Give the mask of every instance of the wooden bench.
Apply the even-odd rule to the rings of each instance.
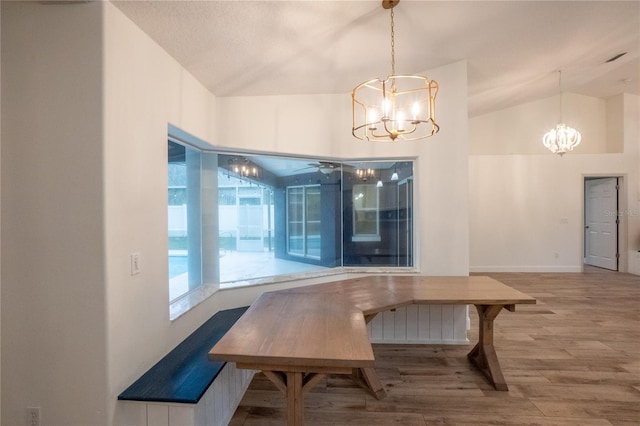
[[[236,322],[248,307],[242,307],[221,311],[215,314],[152,367],[118,396],[118,400],[138,403],[127,404],[128,418],[143,419],[135,422],[144,425],[153,423],[150,417],[157,416],[173,420],[173,424],[192,424],[225,425],[233,414],[253,375],[252,371],[235,369],[235,364],[222,361],[212,361],[208,359],[208,352]]]

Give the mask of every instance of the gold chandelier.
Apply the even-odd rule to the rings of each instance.
[[[581,135],[579,131],[562,123],[562,97],[561,74],[561,70],[558,70],[559,78],[560,103],[559,112],[560,119],[558,124],[552,129],[547,132],[543,137],[543,145],[552,152],[561,156],[567,152],[573,150],[581,141]]]
[[[395,75],[395,59],[394,8],[401,0],[382,0],[383,9],[390,9],[391,21],[391,73],[386,80],[374,79],[361,83],[352,90],[352,135],[360,140],[377,141],[416,140],[429,137],[440,131],[435,119],[435,100],[439,87],[438,83],[423,76],[409,75]]]

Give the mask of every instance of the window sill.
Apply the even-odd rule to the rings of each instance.
[[[200,287],[188,293],[176,300],[170,303],[170,320],[174,321],[219,291],[224,290],[229,290],[264,285],[275,284],[308,279],[319,278],[338,275],[351,274],[357,275],[372,274],[387,274],[392,273],[397,275],[410,274],[416,274],[420,271],[414,267],[338,267],[326,270],[275,276],[249,280],[238,281],[230,283],[216,284],[208,284]]]
[[[187,312],[195,307],[214,294],[219,290],[219,286],[216,284],[206,284],[191,291],[170,303],[169,307],[170,315],[170,321],[174,321]]]
[[[282,283],[291,281],[330,276],[335,275],[344,274],[344,268],[340,267],[323,270],[320,270],[289,274],[284,274],[275,276],[238,281],[220,284],[220,289],[230,289],[261,285]]]

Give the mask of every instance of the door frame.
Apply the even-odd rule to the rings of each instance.
[[[591,179],[606,178],[617,178],[619,187],[618,194],[618,205],[617,216],[619,220],[617,228],[617,243],[619,256],[618,261],[618,272],[628,272],[628,244],[627,239],[628,219],[626,215],[620,213],[627,211],[627,184],[628,178],[627,174],[609,173],[611,174],[604,173],[602,174],[583,174],[581,183],[582,199],[582,225],[581,230],[582,246],[582,250],[580,254],[581,260],[581,270],[584,271],[585,264],[586,242],[586,234],[585,230],[586,222],[586,195],[585,191],[586,181]]]

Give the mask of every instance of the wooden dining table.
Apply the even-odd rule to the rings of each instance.
[[[493,341],[494,320],[503,309],[514,311],[517,304],[534,304],[535,299],[492,278],[480,276],[448,277],[376,275],[265,293],[260,296],[237,322],[209,352],[210,359],[234,362],[238,368],[261,370],[287,398],[287,425],[302,425],[304,421],[304,394],[327,374],[353,374],[377,398],[385,397],[385,392],[375,372],[373,351],[368,336],[366,326],[378,313],[412,304],[454,305],[473,304],[479,315],[478,341],[467,357],[484,375],[496,389],[505,392],[508,388],[499,364]]]
[[[374,354],[367,335],[366,324],[361,312],[347,302],[321,294],[278,292],[268,292],[260,296],[209,353],[210,359],[234,361],[237,368],[260,370],[285,394],[287,403],[287,424],[292,425],[303,425],[303,395],[327,374],[351,374],[354,368],[374,368]]]

